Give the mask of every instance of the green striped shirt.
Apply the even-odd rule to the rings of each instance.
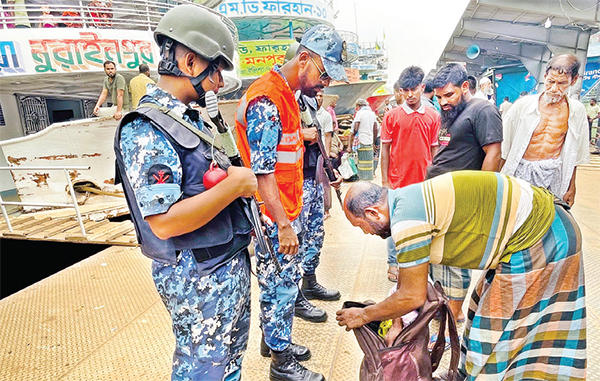
[[[388,191],[392,237],[396,244],[399,265],[404,268],[428,262],[473,269],[495,268],[500,261],[508,261],[510,254],[530,247],[540,239],[549,228],[554,218],[553,196],[545,190],[533,186],[522,180],[497,173],[482,171],[460,171],[442,175],[418,184]]]

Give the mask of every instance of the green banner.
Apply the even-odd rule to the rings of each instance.
[[[286,53],[289,47],[295,40],[265,40],[239,41],[238,50],[240,57],[241,78],[257,77],[268,71],[276,64],[281,65],[284,61]]]

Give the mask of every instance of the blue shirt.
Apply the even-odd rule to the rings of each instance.
[[[246,113],[247,129],[247,135],[250,151],[251,168],[255,174],[269,174],[275,172],[275,165],[277,161],[277,147],[282,138],[282,126],[277,107],[267,96],[262,96],[254,99],[249,102]],[[278,66],[275,66],[273,70],[284,78]]]

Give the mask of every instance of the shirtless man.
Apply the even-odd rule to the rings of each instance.
[[[537,186],[546,188],[570,206],[574,204],[576,170],[578,165],[588,163],[590,159],[588,145],[589,139],[587,115],[583,104],[567,96],[568,89],[577,81],[580,62],[573,54],[562,54],[552,58],[546,68],[544,79],[544,90],[541,94],[526,96],[517,100],[503,118],[503,130],[502,157],[504,164],[501,172],[521,178]]]

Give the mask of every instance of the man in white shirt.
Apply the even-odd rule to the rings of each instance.
[[[511,104],[509,97],[504,97],[503,102],[500,106],[499,109],[501,115],[505,115],[513,104],[512,102]]]
[[[322,137],[325,149],[328,155],[330,149],[333,130],[333,119],[330,113],[326,109],[322,107],[323,103],[323,92],[319,91],[315,97],[317,103],[318,109],[316,113],[317,119],[321,128]]]
[[[330,154],[331,144],[333,133],[333,119],[330,113],[323,106],[323,92],[319,91],[315,97],[317,103],[318,109],[316,113],[317,120],[321,128],[322,139],[328,158]],[[324,194],[323,198],[324,208],[324,219],[328,219],[330,216],[329,211],[331,207],[331,188],[328,176],[321,170],[317,175],[323,186]],[[321,161],[324,159],[321,157],[317,168],[322,168]]]
[[[548,64],[544,78],[544,92],[537,95],[526,96],[516,101],[503,119],[503,127],[502,158],[504,162],[502,172],[525,180],[536,186],[546,188],[570,206],[574,204],[576,170],[578,165],[590,162],[588,127],[586,110],[582,103],[567,96],[568,89],[577,81],[580,62],[573,54],[564,54],[553,57]]]
[[[474,98],[488,100],[490,103],[495,104],[494,96],[494,92],[491,80],[487,77],[483,77],[479,82],[479,89],[474,96]]]
[[[351,142],[358,136],[358,175],[361,180],[373,180],[373,161],[374,157],[373,152],[373,144],[378,135],[378,131],[377,116],[370,108],[367,101],[359,98],[356,103],[356,113],[352,125],[352,133]],[[348,152],[352,151],[349,143]]]

